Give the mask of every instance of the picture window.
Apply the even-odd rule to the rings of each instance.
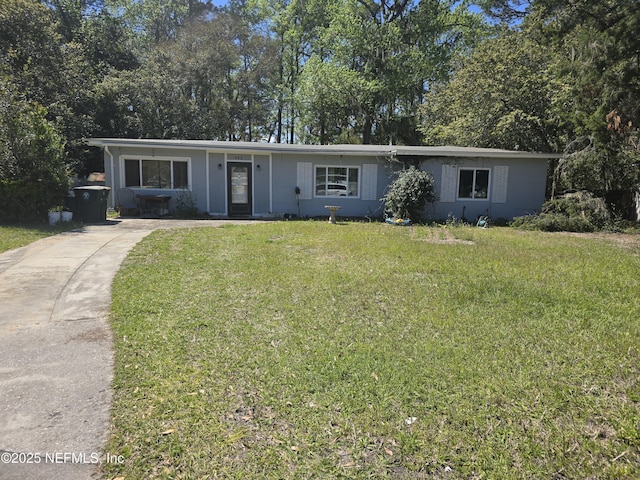
[[[321,197],[355,197],[359,196],[359,168],[355,167],[341,167],[324,166],[315,168],[315,195]]]
[[[137,159],[125,159],[124,163],[125,175],[125,187],[136,187],[162,189],[188,189],[188,162],[179,160]]]
[[[458,187],[458,199],[488,199],[489,191],[489,169],[465,169],[463,168],[459,170]]]

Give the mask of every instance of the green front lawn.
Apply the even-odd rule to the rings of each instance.
[[[124,457],[124,463],[105,465],[105,477],[186,479],[429,478],[481,479],[640,478],[640,249],[638,242],[619,244],[600,239],[497,228],[398,227],[381,224],[329,224],[322,222],[282,222],[256,225],[156,231],[134,248],[114,280],[112,312],[116,357],[111,438],[106,451]]]
[[[42,238],[57,234],[72,228],[76,228],[78,224],[70,223],[61,223],[55,226],[41,225],[24,226],[4,225],[0,225],[0,253],[16,248],[22,247]]]

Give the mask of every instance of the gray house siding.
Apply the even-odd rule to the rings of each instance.
[[[275,153],[272,156],[272,180],[273,184],[272,193],[272,213],[284,213],[297,214],[296,197],[295,193],[296,181],[295,159],[289,158],[285,159],[283,154]]]
[[[342,216],[365,216],[374,214],[382,215],[380,199],[387,184],[388,180],[382,160],[375,157],[351,157],[324,155],[303,155],[273,154],[273,212],[282,213],[298,214],[298,199],[299,201],[299,215],[304,216],[322,216],[328,213],[326,205],[335,205],[340,207],[338,214]],[[317,186],[319,170],[345,168],[352,174],[357,171],[357,190],[352,190],[350,195],[321,195]],[[296,187],[300,188],[300,195],[296,196]],[[373,179],[374,185],[369,184]]]
[[[270,189],[271,179],[270,155],[254,155],[253,197],[253,204],[254,214],[263,215],[261,216],[268,215],[271,211]]]
[[[125,186],[133,190],[136,194],[155,195],[172,195],[169,204],[171,210],[175,210],[177,201],[181,192],[187,190],[191,191],[199,209],[206,210],[206,171],[205,152],[197,150],[181,149],[156,150],[142,147],[112,147],[105,151],[105,176],[106,184],[112,187],[107,204],[114,207],[118,205],[118,191]],[[138,185],[132,186],[127,185],[126,170],[126,161],[156,160],[168,162],[179,161],[187,164],[186,170],[188,189],[143,187]]]
[[[433,174],[438,201],[433,205],[426,208],[426,217],[436,219],[444,219],[451,215],[460,218],[464,217],[469,220],[473,220],[482,215],[507,219],[532,213],[539,210],[545,199],[545,191],[547,168],[547,161],[543,159],[521,159],[511,160],[502,158],[428,158],[423,161],[421,168]],[[473,171],[482,170],[488,171],[489,183],[486,198],[463,198],[459,196],[461,170]]]
[[[138,194],[171,195],[170,209],[175,210],[179,197],[189,192],[200,211],[219,216],[230,216],[230,199],[238,187],[248,194],[250,204],[244,212],[252,217],[267,217],[288,214],[310,217],[327,215],[326,205],[338,205],[340,217],[383,216],[382,196],[394,177],[392,171],[401,167],[403,158],[421,159],[421,168],[433,174],[438,201],[424,211],[428,219],[442,219],[450,215],[471,220],[481,215],[509,219],[539,210],[545,198],[547,160],[559,155],[457,147],[416,147],[357,145],[333,145],[329,146],[285,145],[232,142],[126,139],[92,139],[89,143],[104,149],[106,184],[112,188],[108,204],[118,206],[118,190],[126,186]],[[249,178],[245,188],[230,185],[231,164],[240,165]],[[151,172],[155,165],[161,172],[156,179]]]
[[[226,215],[226,205],[225,154],[216,152],[208,152],[208,183],[200,187],[208,188],[207,194],[209,202],[203,206],[199,205],[199,208],[203,211],[220,215]]]

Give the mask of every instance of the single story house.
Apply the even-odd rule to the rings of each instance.
[[[340,206],[339,215],[347,217],[382,216],[384,212],[381,200],[396,171],[402,168],[403,160],[409,160],[433,174],[438,200],[425,211],[428,218],[440,219],[452,215],[472,220],[481,215],[507,219],[538,211],[544,201],[548,160],[559,155],[482,148],[375,145],[310,145],[184,140],[92,138],[88,144],[103,148],[106,184],[111,187],[109,206],[118,207],[120,192],[134,193],[140,197],[160,196],[166,199],[171,211],[186,190],[190,191],[197,208],[214,216],[225,217],[278,217],[286,214],[308,217],[327,215],[326,205]]]

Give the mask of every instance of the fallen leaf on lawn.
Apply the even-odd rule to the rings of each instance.
[[[123,476],[119,477],[116,477],[112,480],[125,480],[125,477]]]
[[[167,435],[175,432],[175,429],[170,429],[166,430],[162,432],[161,431],[161,435]]]
[[[292,446],[290,447],[292,451],[299,451],[299,447],[295,446]]]
[[[374,380],[378,381],[379,379],[378,374],[377,376],[376,372],[372,372],[371,375],[372,378],[373,376]]]
[[[391,456],[393,455],[393,451],[385,447],[384,449],[386,454],[387,453],[390,457]]]

